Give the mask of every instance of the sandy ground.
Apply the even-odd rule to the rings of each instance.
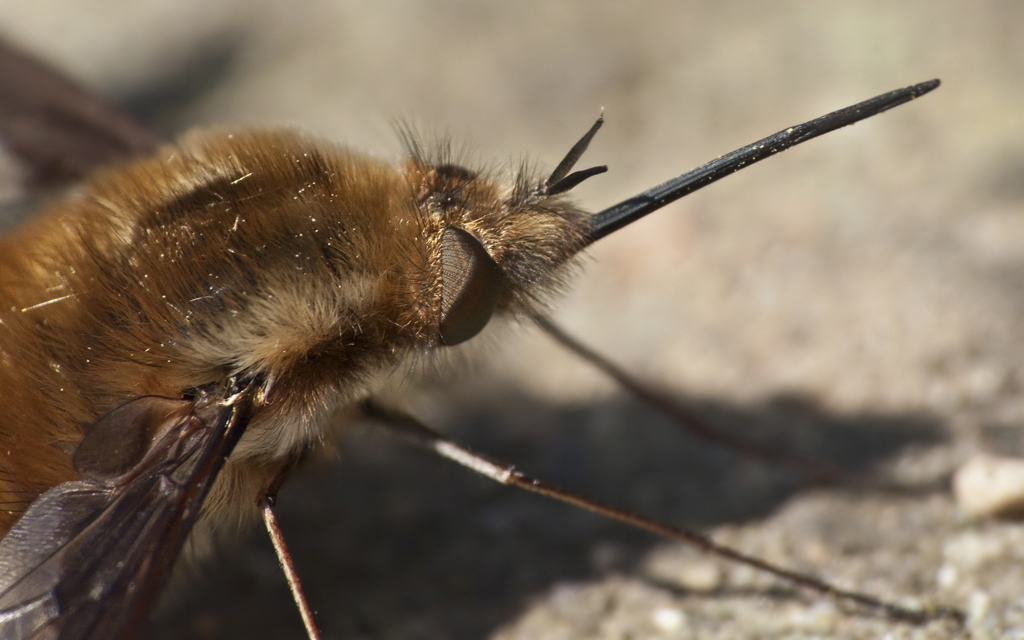
[[[578,189],[583,204],[596,209],[769,133],[884,91],[939,76],[944,86],[927,98],[744,171],[597,245],[573,290],[554,315],[578,337],[717,425],[888,482],[888,488],[813,488],[794,474],[704,444],[671,425],[534,330],[514,330],[475,349],[473,371],[409,393],[408,403],[438,428],[542,478],[673,523],[696,527],[752,553],[903,603],[943,603],[967,610],[973,638],[1024,638],[1024,530],[1017,522],[971,521],[959,514],[948,489],[949,474],[975,451],[1024,455],[1024,347],[1018,339],[1024,311],[1024,7],[1014,2],[631,2],[357,2],[240,0],[0,3],[0,30],[170,134],[203,123],[290,122],[388,157],[401,153],[390,123],[397,116],[467,141],[482,160],[530,157],[552,167],[603,107],[607,122],[584,162],[609,164],[610,172]],[[341,461],[297,477],[281,496],[280,516],[326,638],[565,638],[959,638],[949,625],[908,626],[856,611],[665,541],[476,478],[367,428],[355,428],[342,441]],[[169,595],[149,638],[301,638],[303,633],[264,535],[255,534],[225,549]]]

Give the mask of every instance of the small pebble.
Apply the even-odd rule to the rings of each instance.
[[[953,587],[957,582],[959,578],[959,573],[956,567],[948,563],[944,563],[939,569],[936,576],[936,581],[941,588],[948,589]]]
[[[981,567],[987,564],[1000,561],[1012,548],[1003,537],[989,534],[983,531],[967,530],[949,536],[943,544],[943,556],[946,564],[956,568],[959,573],[971,574]]]
[[[721,588],[724,576],[721,568],[718,563],[710,560],[697,561],[686,567],[682,568],[678,575],[679,584],[690,591],[708,593]]]
[[[1003,457],[987,454],[979,454],[974,456],[958,469],[953,478],[953,488],[958,506],[967,514],[975,518],[1020,516],[1024,514],[1024,459]]]
[[[674,631],[681,628],[685,620],[685,614],[679,609],[668,607],[662,607],[653,611],[652,616],[652,620],[655,626],[660,630],[666,632]]]
[[[649,555],[645,564],[645,573],[651,577],[683,588],[689,591],[705,593],[716,591],[721,587],[726,577],[719,561],[690,552],[681,552],[677,547],[666,547],[656,551]]]
[[[827,601],[819,601],[810,607],[793,609],[787,617],[790,625],[798,629],[826,631],[832,628],[838,623],[839,613],[834,603]]]
[[[977,626],[982,624],[986,616],[990,613],[991,605],[991,597],[986,593],[982,591],[973,591],[970,596],[968,608],[968,624],[972,626]]]

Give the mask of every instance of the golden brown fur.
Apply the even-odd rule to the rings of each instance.
[[[74,476],[69,457],[84,430],[103,413],[134,397],[147,394],[178,398],[188,389],[246,374],[263,384],[266,398],[206,504],[209,513],[253,511],[256,493],[293,455],[329,442],[333,416],[371,392],[377,379],[409,355],[429,353],[438,348],[439,244],[443,229],[455,225],[473,234],[501,267],[503,285],[498,310],[513,313],[527,310],[559,283],[561,269],[582,244],[584,216],[562,198],[544,198],[539,181],[520,174],[507,186],[450,164],[447,158],[426,158],[415,146],[409,159],[397,166],[287,130],[198,132],[146,159],[96,175],[83,189],[0,243],[0,496],[0,531],[6,530],[36,494]]]

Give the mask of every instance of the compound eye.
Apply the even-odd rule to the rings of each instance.
[[[455,227],[448,227],[443,233],[441,241],[441,300],[439,334],[441,343],[447,346],[456,345],[473,337],[481,331],[489,321],[497,304],[501,286],[501,272],[497,265],[477,239],[466,231]]]

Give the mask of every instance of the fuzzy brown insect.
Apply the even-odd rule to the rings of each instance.
[[[37,492],[75,477],[67,454],[82,437],[82,428],[110,409],[138,396],[180,397],[183,389],[201,388],[240,374],[259,381],[264,398],[208,504],[211,518],[241,517],[227,508],[254,509],[256,495],[297,453],[332,440],[336,414],[376,391],[398,362],[415,352],[426,355],[475,331],[460,326],[460,270],[479,245],[495,261],[499,281],[485,283],[498,297],[482,301],[485,322],[491,311],[522,314],[551,292],[585,235],[585,216],[561,196],[539,198],[540,182],[523,177],[512,188],[446,163],[414,157],[398,167],[287,129],[237,132],[199,132],[157,152],[155,157],[97,175],[78,196],[61,203],[0,246],[5,338],[4,388],[13,391],[7,411],[37,439],[27,445],[21,432],[0,434],[0,448],[23,451],[0,492]],[[240,491],[253,500],[230,500],[226,494]]]
[[[463,168],[448,151],[426,152],[407,135],[407,159],[394,165],[291,129],[199,130],[140,159],[101,170],[73,193],[0,242],[0,389],[4,390],[0,451],[7,453],[0,470],[0,530],[8,530],[38,496],[44,494],[0,546],[0,554],[18,555],[0,575],[0,607],[11,614],[19,634],[58,630],[62,637],[101,637],[134,631],[147,608],[140,603],[127,619],[77,602],[97,584],[111,602],[128,602],[139,582],[147,594],[159,590],[186,534],[201,538],[220,523],[252,520],[258,500],[301,459],[330,448],[338,428],[396,381],[395,372],[433,366],[446,348],[474,337],[494,316],[538,316],[569,275],[582,248],[649,212],[766,156],[916,97],[938,86],[937,80],[889,94],[785,131],[594,215],[579,210],[565,192],[605,168],[571,171],[601,123],[600,119],[546,178],[521,168],[508,179]],[[141,513],[160,513],[159,526],[136,534],[156,551],[160,566],[129,569],[130,578],[70,577],[69,562],[48,561],[128,520],[124,497],[140,490],[148,496]],[[114,157],[125,157],[155,144],[127,125],[103,128]],[[71,89],[14,52],[4,51],[4,64],[65,97]],[[71,163],[36,177],[77,177],[90,171]],[[13,150],[33,148],[18,138],[19,129],[0,130]],[[41,551],[32,540],[52,528],[62,532]],[[89,508],[64,506],[83,493],[91,500]],[[39,566],[58,576],[40,587]],[[87,532],[84,523],[105,518],[104,527]],[[84,119],[76,106],[61,117]],[[90,575],[111,569],[102,563]]]

